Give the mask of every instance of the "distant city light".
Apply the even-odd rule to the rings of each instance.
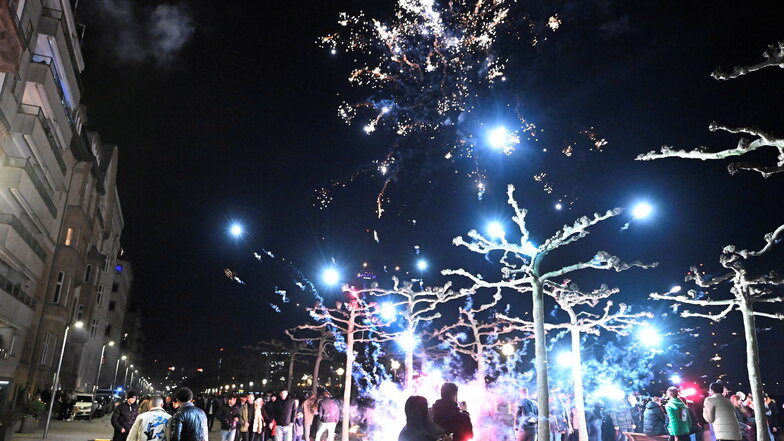
[[[648,217],[652,213],[653,209],[649,203],[645,202],[641,202],[636,205],[635,206],[632,211],[634,218],[641,219]]]
[[[423,259],[420,259],[417,263],[417,268],[421,271],[423,271],[427,269],[428,265],[427,261]]]
[[[487,227],[487,232],[490,237],[494,239],[499,239],[504,238],[505,232],[503,226],[500,222],[495,221],[489,223]]]
[[[334,268],[328,268],[323,271],[322,278],[325,283],[330,286],[334,286],[340,282],[340,275],[338,271]]]

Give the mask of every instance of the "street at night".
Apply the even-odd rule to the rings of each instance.
[[[163,0],[6,0],[0,5],[0,440],[233,441],[784,441],[784,351],[784,137],[784,40],[774,2],[665,3],[649,1],[389,0],[290,2]]]

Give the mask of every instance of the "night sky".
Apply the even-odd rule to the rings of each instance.
[[[621,300],[656,312],[656,325],[671,332],[700,326],[699,337],[671,336],[681,352],[719,341],[723,356],[737,359],[727,373],[744,380],[739,318],[715,326],[718,336],[708,337],[706,320],[687,322],[674,317],[668,303],[647,300],[648,293],[681,284],[689,266],[702,263],[707,273],[717,273],[720,248],[728,243],[759,249],[763,236],[784,221],[784,177],[763,178],[748,172],[729,176],[726,161],[703,162],[671,159],[652,162],[634,162],[634,156],[667,144],[689,149],[702,144],[717,149],[736,145],[738,137],[707,131],[711,120],[733,125],[755,125],[774,133],[783,134],[784,72],[772,68],[729,82],[718,82],[708,75],[716,68],[760,62],[764,48],[783,37],[773,9],[757,2],[537,1],[515,4],[509,31],[526,36],[529,21],[538,29],[540,43],[506,38],[498,53],[509,59],[505,82],[488,93],[480,116],[489,126],[508,121],[510,102],[538,129],[537,140],[524,140],[511,156],[480,150],[480,162],[488,176],[485,197],[478,201],[474,181],[465,174],[473,165],[427,153],[427,141],[411,151],[388,190],[384,217],[375,219],[375,198],[384,183],[378,173],[353,175],[383,158],[395,138],[381,131],[366,136],[361,121],[347,126],[336,114],[340,101],[363,98],[369,91],[348,85],[352,56],[317,47],[317,37],[337,31],[338,12],[364,10],[383,19],[392,10],[390,1],[222,2],[187,1],[175,4],[121,0],[82,0],[76,15],[86,26],[83,45],[87,66],[83,76],[90,129],[99,131],[104,142],[119,145],[119,191],[126,223],[122,243],[135,274],[133,293],[141,308],[147,340],[146,354],[160,366],[212,367],[219,347],[234,350],[263,339],[282,336],[282,329],[304,320],[303,309],[314,301],[295,287],[284,257],[319,285],[321,269],[334,259],[345,275],[359,270],[365,261],[385,285],[395,265],[415,276],[416,246],[430,263],[425,283],[443,283],[437,269],[465,267],[495,279],[499,265],[451,244],[451,239],[492,220],[511,221],[504,186],[515,183],[519,204],[528,208],[533,238],[542,240],[577,217],[646,200],[654,206],[654,216],[620,230],[631,215],[625,214],[596,228],[588,239],[553,256],[551,265],[589,259],[596,250],[607,250],[628,260],[659,261],[657,270],[595,273],[577,279],[587,289],[603,282],[622,288]],[[762,353],[763,377],[774,380],[783,355],[765,350],[783,337],[780,324],[760,320]],[[332,203],[321,211],[314,196],[323,187],[331,189]],[[235,220],[248,231],[242,240],[231,238],[226,229]],[[759,268],[782,268],[784,253],[779,250]],[[583,132],[587,129],[608,142],[599,152]],[[542,171],[555,190],[550,195],[532,177]],[[543,26],[553,13],[564,21],[555,33]],[[707,370],[707,355],[695,356],[694,375]],[[530,310],[530,300],[508,298],[517,311]],[[245,284],[234,283],[223,274],[226,267],[236,271]],[[256,261],[252,252],[272,251],[278,258]],[[771,149],[746,159],[774,162]],[[275,287],[288,291],[292,303],[283,303]],[[574,152],[569,158],[560,152],[569,144]],[[321,294],[338,299],[339,292],[326,290]],[[553,209],[559,199],[568,209]]]

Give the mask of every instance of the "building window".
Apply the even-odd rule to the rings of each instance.
[[[98,325],[98,321],[97,319],[93,319],[91,324],[90,333],[90,337],[91,339],[95,339],[97,333]]]
[[[84,313],[85,305],[83,304],[79,304],[76,315],[76,320],[79,321],[82,319]]]
[[[73,242],[73,240],[74,230],[71,228],[67,228],[66,236],[64,244],[67,246],[71,246]]]
[[[17,337],[18,337],[17,334],[13,334],[11,338],[10,344],[8,350],[8,355],[10,356],[14,356],[15,354],[15,349]]]
[[[40,361],[40,365],[46,365],[52,343],[52,334],[48,331],[47,331],[44,338],[42,351]]]
[[[118,282],[114,282],[112,286],[112,292],[118,292],[119,288],[119,284]]]
[[[106,258],[104,264],[103,272],[108,272],[111,264],[110,258]]]
[[[107,325],[105,329],[105,335],[106,337],[110,337],[111,335],[112,327],[111,325]]]
[[[116,306],[116,302],[114,301],[110,301],[108,309],[110,311],[114,311]]]
[[[102,284],[98,286],[97,295],[97,304],[98,306],[102,306],[103,301],[104,297],[104,285]]]
[[[91,278],[91,275],[92,265],[89,264],[86,266],[84,282],[90,282]]]
[[[53,303],[60,303],[65,276],[65,272],[59,272],[58,274],[56,286],[53,299]]]

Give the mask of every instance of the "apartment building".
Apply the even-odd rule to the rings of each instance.
[[[105,371],[109,362],[116,359],[129,299],[109,291],[119,277],[117,259],[121,252],[120,239],[124,222],[116,186],[118,151],[116,146],[104,144],[97,133],[87,130],[86,108],[81,101],[83,87],[79,78],[84,66],[73,9],[68,0],[0,0],[0,410],[16,398],[50,387],[58,364],[67,325],[69,332],[63,358],[61,385],[64,389],[91,390],[99,380],[99,366]]]

